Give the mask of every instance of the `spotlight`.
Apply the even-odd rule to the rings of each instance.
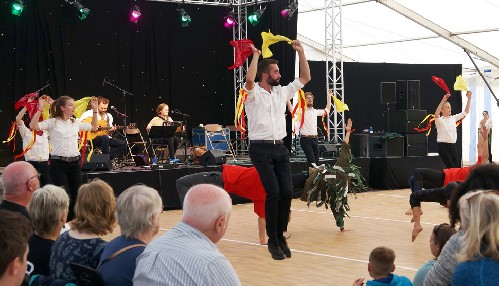
[[[298,3],[295,1],[293,2],[287,6],[287,8],[282,10],[281,13],[281,14],[283,17],[287,17],[289,21],[291,19],[293,15],[296,11],[298,7]]]
[[[12,3],[11,8],[11,12],[13,15],[20,16],[23,10],[24,6],[24,4],[22,0],[16,0]]]
[[[181,26],[183,27],[187,27],[191,22],[192,21],[191,18],[183,8],[178,8],[177,10],[181,18]]]
[[[233,11],[230,11],[224,18],[224,26],[229,29],[234,27],[237,23],[237,21],[235,19],[235,15]]]
[[[140,9],[137,5],[133,5],[133,6],[130,12],[130,16],[129,20],[134,23],[136,23],[138,22],[141,15]]]
[[[261,17],[265,11],[266,9],[266,7],[263,8],[257,9],[253,12],[253,13],[248,16],[248,21],[254,26],[256,26],[258,23]]]
[[[77,10],[78,12],[78,16],[80,20],[84,20],[90,14],[90,10],[87,8],[83,7],[83,5],[81,4],[76,0],[75,1],[71,3]]]

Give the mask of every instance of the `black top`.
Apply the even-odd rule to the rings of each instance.
[[[31,221],[31,218],[26,208],[26,207],[23,206],[12,202],[5,200],[0,203],[0,209],[21,213]]]
[[[32,263],[35,269],[31,272],[31,276],[38,274],[48,276],[50,276],[49,261],[50,261],[51,249],[54,242],[53,240],[43,238],[35,234],[29,239],[29,246],[28,261]]]

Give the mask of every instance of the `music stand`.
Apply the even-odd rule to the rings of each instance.
[[[154,148],[154,144],[152,140],[153,139],[166,139],[171,138],[175,135],[177,127],[178,126],[152,126],[148,135],[152,151],[153,156],[156,157],[156,152],[158,148],[167,144],[159,143],[161,144],[156,144],[157,146],[158,147]]]

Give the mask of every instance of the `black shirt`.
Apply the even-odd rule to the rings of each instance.
[[[26,207],[23,206],[12,202],[5,200],[0,203],[0,209],[21,213],[31,221],[31,218],[26,208]]]
[[[32,263],[34,267],[33,273],[31,271],[31,276],[38,274],[48,276],[50,276],[49,264],[51,252],[51,248],[54,243],[53,240],[43,238],[35,234],[29,239],[29,246],[28,261]]]

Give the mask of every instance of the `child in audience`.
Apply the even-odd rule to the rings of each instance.
[[[373,280],[367,281],[366,285],[369,286],[385,285],[398,286],[408,286],[412,285],[411,281],[407,277],[403,276],[399,276],[393,273],[392,273],[395,269],[394,261],[396,256],[394,251],[391,249],[383,246],[379,246],[372,250],[369,257],[368,271]],[[353,282],[353,286],[360,286],[364,285],[364,278],[358,278]]]

